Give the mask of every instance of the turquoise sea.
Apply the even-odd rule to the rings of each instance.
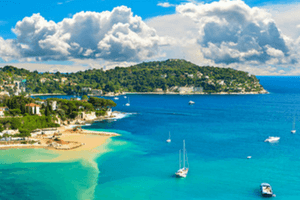
[[[84,160],[63,163],[31,162],[35,160],[50,159],[58,156],[44,149],[17,149],[0,151],[0,199],[24,199],[28,200],[49,199],[78,199],[82,200],[89,199],[110,200],[119,199],[142,200],[155,199],[190,200],[194,199],[209,200],[215,199],[220,200],[243,200],[262,199],[259,192],[260,183],[267,182],[271,184],[277,199],[295,200],[300,198],[300,128],[294,136],[290,132],[295,116],[297,129],[300,125],[300,77],[259,77],[261,83],[271,94],[260,95],[129,95],[131,107],[124,106],[127,101],[122,95],[117,101],[118,106],[114,109],[127,113],[124,118],[99,122],[85,127],[85,129],[110,131],[120,133],[122,137],[115,137],[101,147],[105,152],[98,156],[94,164]],[[178,168],[178,152],[182,147],[182,140],[186,140],[186,148],[188,153],[190,170],[186,179],[175,179],[174,174]],[[263,141],[270,136],[278,136],[282,139],[273,145]],[[165,143],[170,130],[172,143]],[[187,105],[190,100],[195,102],[194,106]],[[60,98],[70,98],[68,95]],[[252,156],[251,160],[246,158]]]

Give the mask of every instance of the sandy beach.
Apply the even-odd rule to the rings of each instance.
[[[88,134],[64,134],[61,138],[62,140],[67,141],[80,142],[85,144],[77,148],[69,150],[60,150],[52,149],[49,151],[55,151],[53,152],[59,155],[59,156],[53,159],[49,160],[40,160],[37,162],[67,162],[76,160],[80,160],[82,159],[91,161],[100,153],[105,153],[101,151],[96,148],[106,143],[111,136],[90,135]]]
[[[114,136],[118,136],[118,134],[114,133],[100,131],[80,130],[82,129],[73,130],[73,128],[67,126],[63,126],[58,128],[59,132],[62,134],[58,137],[62,146],[56,148],[52,146],[49,146],[49,141],[53,142],[53,139],[42,138],[38,138],[40,144],[34,143],[36,144],[18,144],[4,145],[0,145],[0,149],[10,149],[15,148],[13,149],[24,148],[43,148],[47,149],[53,153],[59,156],[55,158],[50,160],[40,160],[34,162],[57,162],[70,161],[82,159],[88,160],[92,159],[101,152],[96,148],[107,142],[108,139]]]

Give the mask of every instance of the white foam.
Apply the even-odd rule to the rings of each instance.
[[[114,120],[119,119],[120,119],[128,117],[134,114],[137,114],[135,113],[113,113],[113,115],[114,117],[110,119],[116,119]]]

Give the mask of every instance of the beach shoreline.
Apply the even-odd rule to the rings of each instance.
[[[63,126],[56,128],[60,134],[57,138],[58,138],[57,142],[63,144],[60,146],[51,146],[49,141],[56,141],[48,137],[28,138],[28,140],[37,141],[32,144],[21,144],[17,143],[9,144],[4,144],[0,145],[0,150],[10,149],[29,148],[41,148],[58,151],[70,151],[91,150],[102,145],[107,139],[112,137],[119,136],[119,134],[110,132],[98,131],[94,131],[81,129],[73,130],[73,128],[68,126]],[[93,139],[87,139],[91,137]],[[97,144],[94,143],[97,142]]]

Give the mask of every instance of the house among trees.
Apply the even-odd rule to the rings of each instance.
[[[33,103],[29,103],[31,104],[26,104],[25,107],[27,108],[28,112],[33,114],[40,115],[41,115],[40,110],[41,105],[40,107],[40,105]]]
[[[9,111],[9,108],[7,107],[0,107],[0,115],[1,117],[6,115],[5,114],[4,112],[7,111]]]

